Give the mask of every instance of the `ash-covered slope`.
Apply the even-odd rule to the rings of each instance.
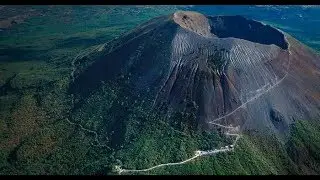
[[[240,16],[223,16],[207,17],[199,13],[180,11],[168,16],[159,17],[141,25],[124,36],[107,44],[98,57],[94,59],[92,64],[83,70],[76,71],[75,78],[70,90],[78,100],[75,109],[80,107],[95,89],[98,89],[102,81],[112,81],[121,76],[128,76],[130,87],[129,96],[150,100],[150,109],[156,112],[160,112],[169,117],[177,111],[192,112],[196,114],[196,122],[192,122],[192,128],[200,128],[209,129],[215,127],[209,122],[214,121],[224,124],[240,125],[241,129],[274,132],[282,134],[288,130],[288,125],[297,119],[310,119],[318,116],[320,108],[320,57],[290,36],[272,27],[253,20],[246,19]],[[124,119],[118,119],[115,123],[118,123]]]

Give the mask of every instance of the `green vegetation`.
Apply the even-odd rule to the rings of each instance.
[[[132,169],[148,168],[163,163],[181,161],[194,155],[195,149],[207,150],[224,146],[232,141],[219,132],[194,132],[192,127],[186,127],[187,122],[193,122],[194,115],[182,113],[175,114],[171,120],[149,112],[150,102],[146,101],[137,101],[130,90],[130,81],[126,81],[129,77],[125,74],[116,82],[101,82],[101,86],[86,99],[78,99],[67,92],[71,81],[71,74],[74,69],[73,60],[77,69],[81,71],[91,63],[94,58],[89,54],[102,44],[107,42],[127,32],[139,24],[157,16],[173,12],[178,8],[173,6],[153,7],[101,6],[94,7],[78,6],[60,6],[56,7],[36,6],[36,10],[42,12],[43,16],[32,16],[23,23],[12,27],[11,31],[0,32],[0,174],[115,174],[112,170],[114,166],[120,164],[123,168]],[[222,153],[215,156],[203,157],[184,165],[159,168],[143,174],[289,174],[303,173],[310,174],[319,173],[319,162],[320,129],[318,124],[306,121],[298,121],[292,128],[290,139],[286,145],[280,143],[277,139],[272,137],[254,136],[244,134],[234,152]],[[79,127],[69,123],[68,120],[79,124],[83,127],[97,132],[99,143],[108,145],[111,149],[97,146],[95,139],[95,134],[84,130]],[[81,53],[90,53],[84,58],[73,59]],[[181,124],[172,124],[177,118]],[[143,94],[135,96],[147,96]]]
[[[274,137],[258,135],[248,135],[244,134],[239,141],[235,151],[226,153],[220,153],[213,156],[200,157],[187,164],[174,166],[167,166],[152,170],[148,172],[134,173],[137,174],[198,174],[231,175],[237,175],[241,174],[245,175],[254,174],[258,175],[277,174],[319,174],[319,125],[315,125],[307,121],[298,121],[292,128],[290,139],[287,145],[282,144]],[[124,168],[129,169],[138,169],[147,168],[162,163],[177,162],[192,156],[192,151],[198,149],[198,145],[194,137],[189,139],[178,134],[172,135],[165,135],[169,128],[157,128],[157,130],[150,131],[147,133],[140,133],[144,137],[120,151],[119,157],[126,160],[122,161]],[[221,141],[216,135],[213,141]],[[156,137],[152,137],[154,134],[160,134]],[[214,147],[219,147],[223,144],[219,145]]]
[[[78,53],[86,51],[91,51],[97,46],[121,35],[142,22],[159,15],[175,11],[175,7],[153,8],[114,6],[58,6],[54,7],[46,6],[12,7],[10,11],[6,12],[6,8],[2,9],[3,16],[14,13],[22,15],[32,9],[41,14],[37,16],[31,16],[22,23],[14,26],[9,30],[1,31],[0,42],[0,155],[0,174],[93,174],[106,169],[111,169],[112,155],[107,149],[91,145],[95,140],[94,134],[82,130],[78,127],[68,123],[67,119],[70,114],[72,106],[72,96],[67,93],[73,68],[71,62]],[[107,88],[105,94],[97,94],[95,98],[117,98],[114,96],[107,96],[110,92]],[[96,101],[92,98],[90,103],[94,103],[98,106],[104,100]],[[83,118],[83,126],[92,126],[89,121],[85,123]],[[101,124],[104,121],[97,121]],[[131,13],[124,13],[126,11]]]

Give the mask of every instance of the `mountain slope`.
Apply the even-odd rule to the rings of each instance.
[[[296,121],[305,120],[311,123],[318,122],[320,102],[319,96],[320,66],[319,56],[310,49],[289,35],[270,26],[238,16],[206,16],[193,12],[180,11],[173,14],[152,19],[123,36],[105,44],[103,48],[76,59],[74,63],[75,67],[69,92],[75,98],[70,120],[96,131],[99,135],[96,142],[108,146],[114,153],[119,165],[128,169],[146,169],[157,165],[183,161],[193,157],[194,152],[198,150],[204,151],[218,149],[232,143],[232,138],[224,136],[225,126],[240,127],[240,133],[244,136],[234,151],[241,151],[237,155],[240,163],[256,161],[251,170],[240,170],[236,173],[289,174],[302,173],[313,174],[320,171],[309,164],[302,170],[300,161],[291,156],[293,152],[305,154],[296,150],[290,139],[294,134],[291,127],[295,127]],[[209,173],[205,170],[184,168],[186,165],[179,165],[185,173]],[[166,174],[177,167],[169,167],[150,171],[150,173]],[[264,150],[275,147],[270,155],[261,152],[254,160],[245,158]],[[279,166],[269,172],[265,169],[279,162]],[[230,172],[224,170],[220,172],[214,170],[216,174]],[[248,154],[242,155],[246,150]]]
[[[290,36],[267,25],[238,16],[228,16],[206,17],[200,14],[192,12],[178,12],[172,15],[156,18],[140,26],[123,37],[109,43],[102,52],[90,61],[81,59],[92,64],[75,74],[75,80],[70,90],[76,97],[74,112],[80,109],[87,97],[105,82],[115,82],[116,78],[126,77],[128,89],[125,93],[134,100],[143,99],[154,112],[160,112],[168,118],[168,123],[172,125],[181,123],[194,130],[199,129],[209,130],[215,127],[209,122],[214,121],[224,124],[240,125],[242,130],[260,131],[264,133],[275,133],[281,136],[288,134],[289,126],[296,119],[308,119],[316,117],[319,113],[320,101],[317,95],[320,90],[319,81],[319,57],[303,45]],[[177,112],[193,113],[196,119],[192,122],[178,122],[170,117]],[[182,125],[176,125],[177,129],[183,131]]]

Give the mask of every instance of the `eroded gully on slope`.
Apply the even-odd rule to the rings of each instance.
[[[212,155],[223,152],[233,151],[238,141],[241,136],[238,132],[240,127],[226,126],[221,124],[215,123],[215,122],[230,116],[239,110],[246,107],[248,103],[252,102],[276,87],[278,85],[287,77],[289,71],[290,65],[290,58],[288,58],[288,65],[286,73],[283,78],[278,81],[267,89],[256,95],[229,113],[223,116],[216,118],[209,122],[211,124],[227,129],[225,136],[234,136],[235,138],[234,142],[230,145],[216,149],[205,151],[197,150],[192,157],[180,162],[160,164],[149,168],[143,169],[123,169],[119,166],[115,166],[115,170],[120,174],[124,173],[137,172],[145,172],[150,171],[157,168],[168,166],[180,165],[185,164],[199,157],[208,155]],[[90,143],[94,146],[102,147],[110,149],[110,147],[104,144],[100,143],[98,138],[99,136],[97,132],[83,127],[82,125],[71,121],[67,118],[67,122],[72,125],[78,126],[84,131],[94,134],[97,145]],[[91,52],[85,53],[80,53],[72,60],[71,65],[72,65],[71,78],[72,82],[74,82],[74,73],[76,69],[75,65],[75,61],[82,55],[83,57]],[[101,47],[99,46],[92,51],[101,49]],[[289,54],[291,54],[290,47],[289,45]],[[72,106],[74,101],[72,96]]]
[[[248,103],[252,102],[276,87],[277,86],[286,78],[289,73],[290,63],[290,55],[291,53],[290,48],[290,44],[288,43],[289,47],[288,48],[289,53],[288,60],[287,69],[285,75],[273,85],[259,93],[229,113],[225,115],[218,118],[216,118],[209,122],[211,124],[227,129],[226,133],[224,134],[227,136],[232,136],[236,137],[234,141],[231,145],[228,145],[219,149],[216,149],[205,151],[198,150],[194,152],[196,154],[190,158],[180,162],[172,163],[167,163],[161,164],[145,169],[123,169],[119,166],[115,166],[115,170],[120,174],[125,173],[141,172],[145,172],[150,171],[157,168],[168,166],[180,165],[185,164],[199,157],[209,155],[213,155],[222,152],[234,151],[235,146],[241,136],[238,132],[239,131],[239,127],[227,126],[221,124],[215,123],[215,122],[219,120],[224,119],[233,114],[239,110],[243,108],[245,108]]]

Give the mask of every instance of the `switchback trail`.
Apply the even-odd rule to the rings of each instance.
[[[207,151],[203,151],[199,150],[195,152],[194,156],[190,158],[180,162],[174,163],[170,163],[160,164],[146,169],[134,170],[136,169],[129,170],[131,169],[123,169],[119,166],[115,166],[115,170],[120,174],[125,173],[141,172],[145,172],[158,168],[166,166],[171,166],[184,164],[189,162],[199,157],[207,155],[213,155],[222,152],[232,151],[240,137],[240,134],[236,133],[239,131],[239,127],[226,126],[221,124],[215,123],[215,121],[217,121],[227,117],[233,114],[239,110],[240,109],[245,108],[248,103],[252,102],[276,87],[278,85],[286,78],[289,73],[290,63],[290,57],[291,53],[290,49],[290,45],[288,42],[288,52],[289,52],[287,68],[285,75],[279,80],[268,88],[263,90],[261,93],[259,93],[229,113],[221,117],[216,118],[209,122],[211,124],[227,129],[227,132],[224,134],[228,136],[232,136],[236,137],[236,138],[232,144],[221,148]]]
[[[195,152],[194,156],[190,158],[180,162],[173,163],[169,163],[161,164],[154,166],[150,168],[138,170],[134,170],[122,169],[120,166],[116,166],[115,169],[119,174],[126,173],[141,172],[145,172],[158,168],[162,167],[167,166],[181,165],[189,162],[199,157],[203,156],[212,155],[222,152],[226,152],[234,150],[234,148],[240,136],[239,134],[234,134],[227,132],[229,131],[233,131],[234,132],[238,131],[239,128],[237,127],[232,127],[231,126],[227,127],[228,130],[225,134],[225,135],[230,136],[235,136],[236,138],[234,142],[230,145],[224,146],[226,147],[221,147],[220,149],[216,149],[207,151],[199,151],[201,150],[195,151]],[[220,125],[218,125],[224,127],[226,126]]]
[[[285,75],[279,80],[274,84],[268,88],[263,90],[262,92],[257,94],[244,103],[239,106],[232,111],[225,115],[214,119],[208,123],[227,129],[226,133],[224,134],[227,136],[232,136],[236,137],[233,143],[224,147],[207,151],[203,151],[199,150],[195,151],[195,153],[192,157],[180,162],[160,164],[146,169],[135,170],[135,169],[129,170],[131,169],[123,169],[119,166],[115,166],[115,170],[120,174],[125,173],[141,172],[145,172],[150,171],[157,168],[168,166],[180,165],[185,164],[199,157],[208,155],[212,155],[223,152],[233,151],[240,137],[240,133],[238,135],[239,127],[226,126],[221,124],[215,123],[217,121],[226,118],[231,115],[238,111],[240,109],[245,108],[248,103],[252,102],[276,87],[278,85],[287,77],[290,65],[290,58],[288,58],[287,71]],[[81,124],[79,124],[72,122],[68,119],[67,118],[67,122],[70,124],[79,126],[81,129],[87,132],[91,133],[95,135],[95,141],[99,144],[97,145],[91,144],[95,146],[104,147],[110,148],[106,145],[101,144],[99,140],[98,139],[99,136],[97,132],[83,127]],[[75,65],[75,61],[77,60],[80,55],[85,56],[84,53],[79,53],[71,62],[72,66],[71,79],[73,83],[74,81],[74,73],[76,69]],[[99,46],[93,50],[92,51],[96,50],[101,51],[101,47]],[[291,54],[290,48],[290,44],[288,43],[289,45],[288,50],[289,48],[289,54]],[[72,96],[72,106],[74,102],[73,98],[73,94]]]

